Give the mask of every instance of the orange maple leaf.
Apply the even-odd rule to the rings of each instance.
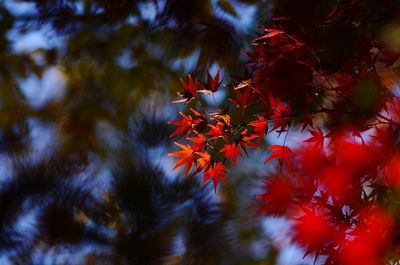
[[[183,150],[167,154],[170,156],[180,157],[180,158],[173,169],[174,170],[179,167],[186,165],[185,176],[187,176],[190,170],[195,162],[195,157],[193,149],[188,145],[186,145],[180,144],[176,142],[174,143],[178,146]]]
[[[209,153],[205,152],[195,152],[196,156],[197,155],[201,157],[197,159],[197,161],[200,165],[200,167],[198,169],[199,171],[203,169],[207,170],[209,167],[211,163],[211,157]]]
[[[188,137],[187,139],[193,142],[192,149],[197,151],[203,149],[205,146],[207,141],[204,135],[200,133],[195,137]]]

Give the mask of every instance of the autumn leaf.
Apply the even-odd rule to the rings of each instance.
[[[392,217],[382,206],[376,205],[373,206],[366,204],[364,209],[361,210],[359,216],[359,222],[355,225],[353,230],[350,235],[353,240],[343,239],[339,242],[343,249],[341,250],[339,258],[340,264],[346,265],[361,264],[385,264],[385,257],[389,247],[393,239],[394,225]]]
[[[199,166],[198,170],[207,170],[209,167],[212,161],[211,162],[211,157],[209,153],[205,152],[196,152],[194,153],[200,157],[201,158],[197,158],[197,162],[198,162],[200,166]]]
[[[238,90],[235,90],[236,95],[236,99],[231,99],[230,97],[229,101],[231,101],[236,107],[243,108],[247,108],[254,96],[254,94],[251,88],[247,87],[244,91],[243,93]]]
[[[208,134],[207,135],[211,136],[210,140],[212,140],[218,138],[222,136],[224,136],[224,130],[225,126],[223,124],[219,123],[215,124],[217,125],[209,124],[207,125],[210,127],[210,131],[206,133]]]
[[[207,73],[207,83],[206,83],[202,81],[198,81],[200,82],[200,86],[205,90],[200,90],[198,91],[206,94],[213,93],[217,92],[218,89],[222,83],[222,81],[223,80],[219,81],[220,77],[220,69],[219,67],[216,74],[213,78],[209,72],[208,70]]]
[[[181,134],[181,136],[185,136],[187,134],[192,131],[201,130],[207,125],[207,119],[205,115],[196,111],[190,107],[190,111],[195,114],[195,118],[189,115],[183,114],[185,113],[180,112],[178,113],[182,116],[182,120],[176,120],[168,121],[169,124],[173,124],[178,126],[178,128],[169,136],[172,137]]]
[[[272,145],[267,148],[274,151],[270,154],[270,155],[265,161],[264,163],[266,163],[276,158],[278,159],[278,160],[281,164],[286,163],[290,168],[292,163],[291,157],[292,151],[289,147],[285,146],[277,145]]]
[[[303,171],[308,175],[320,174],[321,170],[325,167],[326,159],[326,158],[322,149],[314,145],[306,145],[297,152],[298,163],[301,165],[302,171]]]
[[[295,189],[292,181],[289,177],[278,174],[269,177],[265,182],[266,193],[257,195],[256,197],[264,201],[264,207],[261,208],[259,212],[276,215],[284,214],[291,206],[293,202]]]
[[[331,197],[334,202],[340,207],[342,207],[344,203],[353,200],[351,199],[356,199],[353,194],[355,194],[354,189],[351,189],[352,183],[354,179],[350,169],[342,165],[338,166],[329,166],[321,172],[321,181],[323,184],[324,188]]]
[[[192,108],[190,108],[190,110],[194,115],[195,113],[195,116],[199,118],[206,119],[206,117],[204,113],[201,113],[196,110]]]
[[[294,237],[295,241],[306,248],[306,255],[312,252],[319,253],[323,245],[329,242],[336,236],[336,232],[333,227],[328,215],[321,209],[317,206],[303,206],[302,209],[302,215],[297,218],[293,228],[294,232]]]
[[[256,148],[258,147],[258,144],[257,144],[252,141],[258,137],[256,134],[251,134],[249,135],[247,134],[248,130],[246,129],[242,131],[240,135],[239,143],[246,155],[248,156],[247,149],[246,149],[247,147]]]
[[[206,126],[208,122],[207,120],[207,116],[202,111],[201,113],[192,108],[190,108],[190,111],[194,114],[195,118],[194,131],[198,132],[203,130]]]
[[[279,98],[274,97],[270,94],[268,99],[272,113],[270,118],[274,120],[274,124],[271,130],[269,131],[273,131],[275,130],[280,134],[285,131],[290,127],[291,123],[291,118],[290,116],[291,112],[291,108],[289,104],[285,105]]]
[[[298,122],[303,124],[301,131],[302,132],[308,127],[313,128],[313,120],[310,116],[306,116]]]
[[[174,143],[182,149],[182,150],[167,154],[170,156],[178,157],[180,158],[173,169],[174,170],[179,167],[186,165],[185,176],[187,176],[195,161],[195,157],[194,152],[191,147],[192,146],[186,145],[184,145],[176,142]]]
[[[183,97],[183,99],[175,101],[172,102],[175,103],[179,103],[184,102],[187,104],[197,97],[197,81],[194,82],[190,74],[188,76],[188,80],[187,84],[181,77],[181,83],[184,89],[185,90],[181,92],[177,92],[180,97]]]
[[[218,184],[219,181],[222,181],[225,185],[226,183],[225,176],[225,172],[227,172],[229,171],[227,167],[221,162],[215,162],[212,166],[208,167],[204,172],[203,185],[206,183],[211,179],[213,180],[214,190],[216,193],[216,188]]]
[[[203,134],[199,133],[196,137],[188,137],[187,139],[191,141],[196,144],[191,146],[193,150],[197,151],[203,149],[205,146],[207,140]]]
[[[195,121],[192,117],[181,112],[178,113],[182,116],[182,119],[180,120],[176,120],[170,121],[167,123],[176,125],[179,127],[169,136],[172,137],[180,134],[183,136],[189,133],[193,127],[194,123],[195,125]]]
[[[224,152],[225,159],[231,158],[233,162],[235,167],[236,167],[237,158],[235,157],[238,155],[243,158],[240,150],[238,145],[236,144],[226,144],[220,151],[220,152]]]
[[[267,122],[263,116],[257,115],[258,120],[253,121],[248,124],[254,128],[254,132],[257,133],[258,137],[258,141],[260,142],[264,137],[267,132],[268,127],[267,126]]]
[[[324,135],[321,129],[319,128],[316,129],[318,130],[307,130],[311,133],[312,137],[305,140],[304,141],[304,142],[313,143],[317,146],[322,147],[324,142]]]

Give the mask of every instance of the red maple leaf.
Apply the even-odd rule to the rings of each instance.
[[[236,144],[227,144],[219,151],[221,152],[225,152],[224,157],[225,155],[225,159],[231,158],[233,162],[235,167],[236,167],[237,158],[235,157],[238,155],[242,158],[243,158],[240,150],[238,145]]]
[[[192,131],[201,131],[207,124],[207,118],[204,113],[200,113],[195,110],[191,108],[190,107],[190,111],[195,115],[195,118],[189,115],[183,114],[185,113],[180,112],[178,113],[182,116],[182,120],[176,120],[168,121],[169,124],[173,124],[178,126],[178,128],[169,136],[172,137],[179,134],[181,134],[182,137]]]
[[[209,181],[211,179],[213,180],[214,190],[216,193],[216,188],[218,184],[219,181],[222,181],[226,186],[225,173],[227,171],[229,171],[225,165],[221,162],[215,162],[214,164],[207,168],[204,172],[203,185]]]
[[[257,115],[258,120],[253,121],[248,124],[253,127],[255,132],[258,134],[258,138],[259,142],[261,141],[267,132],[268,127],[267,126],[267,122],[263,116]]]
[[[208,70],[207,73],[207,83],[203,82],[204,81],[199,81],[202,88],[203,86],[204,90],[200,90],[198,91],[204,93],[208,94],[211,93],[215,93],[218,89],[222,83],[222,79],[221,81],[219,81],[220,77],[220,68],[218,68],[218,70],[215,76],[213,78],[210,74]]]
[[[207,135],[211,136],[210,140],[213,140],[224,135],[224,128],[225,128],[224,124],[220,123],[215,124],[217,125],[208,124],[209,128],[210,126],[210,130],[211,131],[207,132]]]
[[[309,116],[305,116],[304,118],[299,121],[299,123],[302,123],[303,125],[301,132],[305,131],[303,130],[306,129],[308,127],[314,128],[313,127],[313,121],[311,117]]]
[[[176,142],[174,143],[178,146],[183,150],[167,154],[170,156],[180,157],[180,158],[173,169],[174,170],[179,167],[186,165],[185,176],[187,176],[192,166],[195,162],[195,157],[194,152],[191,147],[192,146],[180,144]]]
[[[187,104],[197,97],[197,81],[193,81],[193,80],[190,74],[188,76],[188,80],[187,84],[181,77],[181,82],[184,89],[184,91],[176,93],[181,97],[183,97],[183,99],[175,101],[173,101],[173,103],[177,103],[184,102]]]
[[[258,146],[256,143],[252,142],[252,141],[258,137],[257,135],[253,134],[248,135],[247,132],[248,130],[246,129],[242,131],[240,135],[239,143],[246,155],[248,156],[247,150],[246,147],[257,148]]]
[[[247,86],[243,93],[238,90],[235,90],[236,95],[236,99],[231,99],[230,97],[229,101],[230,101],[238,107],[241,108],[247,108],[247,107],[253,99],[254,95],[253,91],[248,87]]]
[[[357,196],[354,194],[357,194],[354,189],[354,185],[355,177],[352,173],[350,169],[345,166],[341,164],[342,165],[333,165],[329,166],[320,173],[321,174],[320,178],[322,182],[321,183],[326,191],[332,199],[335,205],[339,206],[339,208],[344,205],[344,203],[354,200],[357,200]]]
[[[308,130],[312,135],[313,136],[309,138],[304,141],[305,142],[311,143],[315,143],[316,146],[322,147],[324,142],[324,135],[321,129],[319,128],[316,129],[318,130]]]
[[[169,124],[174,124],[178,126],[178,128],[169,136],[172,137],[179,134],[180,134],[183,136],[190,132],[192,129],[195,123],[195,121],[192,117],[181,112],[178,113],[183,117],[181,118],[183,119],[179,120],[168,121]]]
[[[244,51],[244,52],[247,56],[250,59],[246,62],[249,63],[255,63],[259,61],[262,61],[265,56],[265,50],[263,46],[261,45],[256,45],[258,46],[254,46],[254,52],[250,51]]]
[[[340,264],[346,265],[361,264],[375,265],[376,264],[385,264],[384,260],[387,255],[389,246],[392,242],[393,231],[394,225],[392,217],[387,212],[385,209],[378,205],[369,205],[360,211],[359,220],[354,229],[350,234],[351,240],[346,238],[341,240],[340,244],[342,247],[339,258]]]
[[[190,110],[195,116],[195,120],[196,120],[194,128],[197,131],[202,131],[205,127],[207,124],[207,117],[204,113],[204,112],[201,113],[192,108],[190,108]]]
[[[282,164],[286,162],[286,163],[290,168],[292,163],[291,160],[291,154],[293,153],[291,149],[290,148],[286,146],[276,145],[272,145],[267,148],[274,151],[270,154],[270,155],[265,161],[264,163],[266,163],[276,158],[278,159],[278,161]]]
[[[269,95],[269,102],[272,113],[270,117],[274,120],[274,125],[271,131],[275,130],[280,134],[285,131],[290,127],[291,123],[291,118],[290,116],[291,112],[291,108],[289,104],[285,105],[279,98],[276,98],[271,95]]]
[[[192,145],[192,149],[196,151],[200,150],[204,148],[206,143],[206,139],[204,135],[200,133],[195,137],[187,137],[189,138],[186,138],[196,144]]]
[[[192,108],[190,108],[190,111],[194,113],[196,117],[203,118],[201,119],[206,119],[206,115],[203,113],[201,113]]]
[[[284,214],[293,203],[294,195],[295,190],[293,182],[286,176],[285,176],[279,174],[269,177],[265,183],[266,193],[257,195],[256,197],[263,200],[266,205],[258,211],[262,212],[262,213],[278,215],[279,214]]]
[[[323,210],[316,206],[312,206],[308,207],[302,207],[302,215],[297,218],[293,228],[294,232],[294,239],[301,245],[307,248],[306,255],[312,252],[316,252],[317,256],[324,244],[328,243],[336,236],[336,232],[333,227],[333,225],[329,217]]]
[[[384,165],[383,171],[384,173],[385,179],[388,185],[395,188],[400,189],[400,154],[394,154],[392,158],[388,161],[386,165]]]

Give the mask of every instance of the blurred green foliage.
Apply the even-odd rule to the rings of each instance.
[[[204,76],[206,70],[216,64],[233,73],[240,72],[241,52],[254,36],[255,26],[264,23],[268,18],[269,6],[263,1],[232,1],[140,0],[136,1],[92,0],[61,0],[13,1],[0,2],[0,258],[4,264],[254,264],[275,264],[275,250],[262,232],[253,197],[245,195],[240,189],[252,189],[257,175],[250,171],[243,177],[238,176],[226,190],[215,196],[210,186],[202,187],[196,179],[183,179],[170,171],[169,161],[164,158],[170,146],[171,128],[165,122],[175,117],[176,109],[169,104],[180,87],[179,78],[190,72],[198,76]],[[35,49],[35,41],[24,43],[28,49],[16,49],[28,34],[38,34],[50,44]],[[252,19],[246,25],[241,19],[246,9]],[[255,243],[260,250],[254,255]]]

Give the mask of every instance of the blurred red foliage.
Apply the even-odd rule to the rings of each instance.
[[[394,225],[400,218],[400,208],[395,200],[400,190],[400,151],[398,139],[400,139],[400,103],[396,93],[397,86],[391,86],[386,73],[398,65],[399,52],[382,41],[379,32],[373,30],[378,20],[381,28],[386,18],[375,13],[370,5],[376,4],[380,9],[390,10],[392,1],[335,1],[330,5],[313,2],[321,11],[309,17],[277,17],[272,26],[266,27],[253,44],[256,50],[245,53],[249,56],[244,77],[235,77],[236,81],[232,86],[231,108],[220,108],[215,101],[215,112],[208,112],[205,102],[193,92],[190,98],[199,106],[201,114],[181,114],[184,120],[171,122],[179,127],[171,135],[206,135],[202,139],[201,152],[186,154],[178,162],[177,166],[186,165],[193,168],[194,175],[204,171],[204,182],[213,179],[215,189],[219,180],[225,181],[226,163],[231,160],[236,167],[237,155],[242,156],[241,149],[248,155],[246,147],[272,150],[265,162],[276,163],[276,170],[268,175],[264,185],[265,193],[257,196],[263,204],[260,213],[285,216],[293,221],[293,240],[305,248],[306,253],[325,257],[325,264],[355,264],[378,265],[397,257],[398,236]],[[220,69],[213,78],[208,72],[208,82],[201,82],[203,88],[214,95],[220,88]],[[306,128],[312,136],[300,143],[289,147],[286,143],[286,137],[290,134],[306,134]],[[285,136],[284,145],[266,144],[264,135],[274,133]],[[196,90],[196,81],[192,81],[190,91]],[[348,47],[343,46],[343,38],[348,38]],[[188,88],[184,83],[184,91],[180,95],[187,94]],[[288,7],[282,5],[279,12]]]

